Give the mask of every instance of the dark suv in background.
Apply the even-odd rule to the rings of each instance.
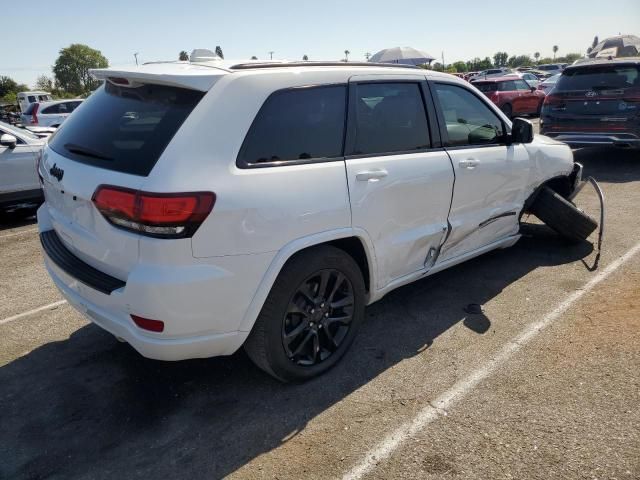
[[[542,133],[575,147],[606,145],[628,148],[640,148],[640,58],[622,58],[610,60],[593,60],[567,67],[563,72],[554,89],[546,97],[542,108],[540,125]]]

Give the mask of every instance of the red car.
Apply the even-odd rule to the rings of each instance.
[[[545,96],[543,92],[529,85],[525,80],[515,77],[496,77],[471,83],[482,92],[509,117],[525,114],[534,114],[539,115]]]

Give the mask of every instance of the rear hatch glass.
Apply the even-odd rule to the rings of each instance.
[[[584,114],[586,115],[597,114],[636,115],[640,104],[640,80],[639,67],[632,65],[603,65],[569,69],[565,71],[557,81],[553,93],[560,96],[566,103],[564,107],[566,113]]]
[[[147,176],[168,144],[182,124],[204,95],[205,93],[188,89],[148,84],[133,88],[114,85],[108,81],[83,103],[83,107],[70,116],[50,141],[49,146],[56,152],[72,160],[110,170],[136,175]]]

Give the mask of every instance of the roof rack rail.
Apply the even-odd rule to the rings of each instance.
[[[230,66],[229,69],[234,70],[256,69],[263,68],[278,68],[293,67],[310,66],[314,67],[333,66],[381,67],[419,69],[420,67],[413,65],[390,63],[360,62],[319,61],[296,61],[292,62],[266,62],[262,63],[258,62],[245,63],[241,63]]]

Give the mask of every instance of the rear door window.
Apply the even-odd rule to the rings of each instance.
[[[498,84],[495,82],[474,82],[473,85],[481,91],[481,92],[486,93],[494,92],[498,90]]]
[[[423,97],[418,83],[373,83],[369,84],[356,84],[356,91],[355,122],[356,128],[354,145],[350,155],[375,154],[416,151],[430,147],[430,139],[427,119]]]
[[[526,81],[522,80],[515,80],[514,83],[516,87],[517,90],[522,91],[531,91],[531,87],[530,86]]]
[[[282,162],[286,164],[297,163],[341,157],[343,153],[343,144],[345,124],[346,100],[346,85],[332,85],[328,86],[293,88],[275,92],[267,99],[257,115],[247,134],[238,156],[237,165],[241,167],[260,165],[273,165]]]
[[[142,176],[148,175],[162,153],[182,124],[204,95],[202,92],[181,88],[148,84],[133,88],[117,86],[109,82],[108,81],[85,101],[85,107],[67,119],[64,124],[50,140],[49,146],[58,153],[79,162],[97,166],[101,168]]]
[[[42,114],[56,114],[61,113],[61,106],[65,104],[56,104],[51,106],[50,106],[42,110]]]

